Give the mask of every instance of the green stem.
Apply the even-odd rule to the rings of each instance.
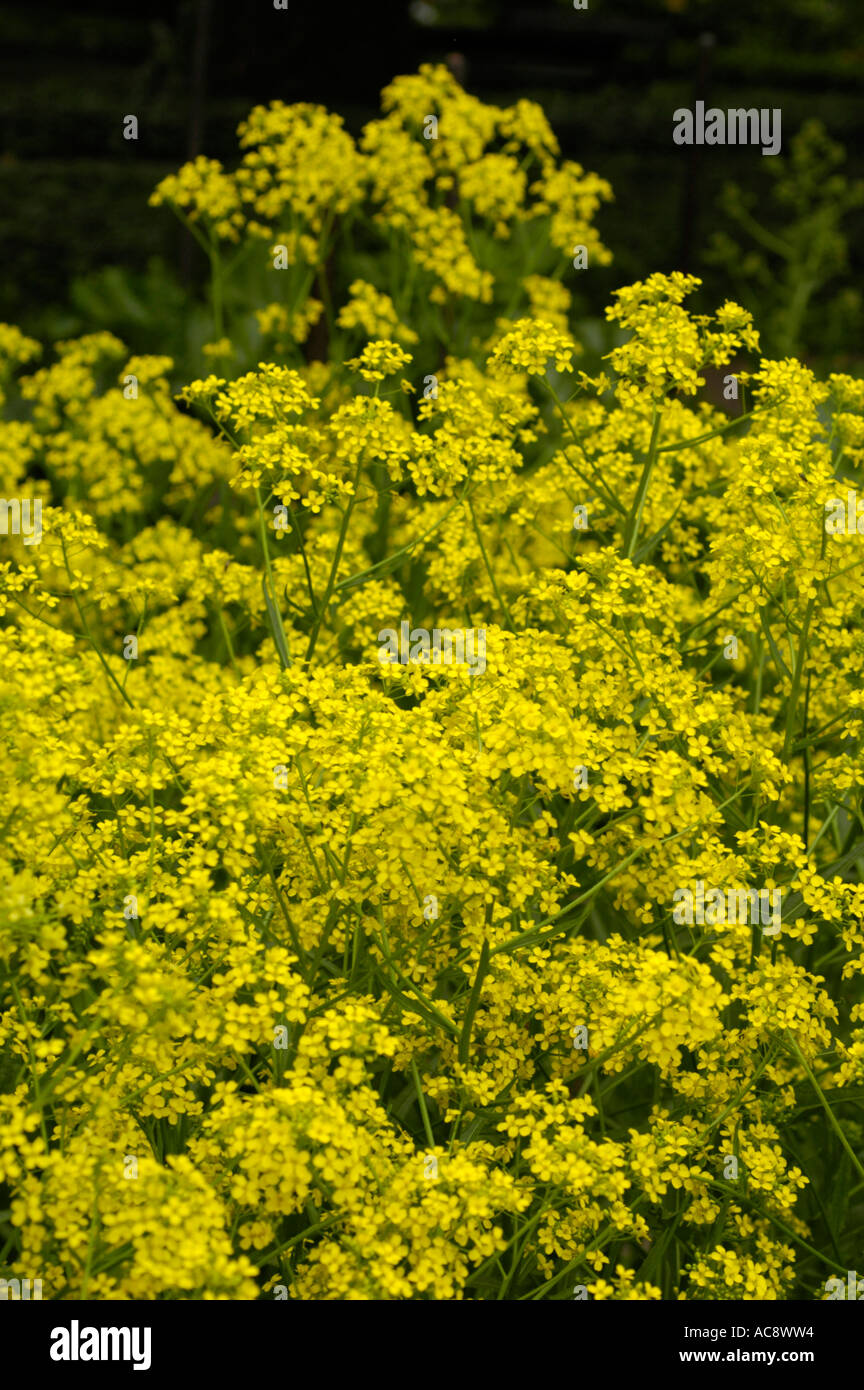
[[[652,418],[652,426],[648,452],[628,523],[629,536],[626,554],[628,559],[632,559],[636,546],[645,501],[657,455],[660,424],[660,413],[655,403]]]
[[[512,629],[514,625],[509,609],[500,591],[490,562],[485,548],[470,495],[467,500],[473,526],[486,570],[498,602],[508,626]]]
[[[864,1179],[864,1168],[852,1149],[843,1131],[796,1042],[789,1032],[785,1030],[786,1036],[798,1060],[814,1089],[827,1115],[829,1122],[837,1135],[843,1147],[859,1175]]]
[[[414,1083],[425,1134],[430,1147],[434,1148],[434,1140],[425,1099],[415,1058],[411,1057],[410,1067]]]
[[[351,516],[356,500],[363,460],[362,456],[358,462],[353,481],[353,492],[344,511],[336,548],[325,592],[321,600],[307,649],[305,659],[308,664],[313,655],[321,627],[327,612],[334,589]]]

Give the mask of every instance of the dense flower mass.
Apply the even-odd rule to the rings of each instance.
[[[826,506],[854,485],[864,458],[864,382],[762,357],[752,318],[734,302],[697,314],[695,276],[658,274],[617,291],[607,316],[620,330],[599,376],[577,370],[584,348],[568,316],[574,244],[607,261],[592,222],[608,186],[565,161],[539,107],[484,107],[440,68],[395,80],[358,144],[323,107],[258,107],[241,128],[242,162],[233,174],[203,156],[158,186],[211,256],[216,361],[196,382],[177,382],[170,358],[140,356],[106,332],[40,350],[13,327],[0,324],[0,492],[41,505],[40,543],[8,526],[0,541],[3,826],[0,861],[0,1229],[7,1268],[57,1299],[816,1299],[855,1255],[844,1240],[845,1203],[860,1186],[864,1067],[861,536],[825,530]],[[241,373],[222,350],[222,242],[269,265],[274,243],[288,248],[280,297],[250,308],[262,357]],[[780,890],[780,929],[712,908],[681,913],[678,894],[706,904],[715,885],[740,896]],[[382,239],[362,278],[338,254],[352,216]],[[733,414],[705,399],[706,372],[719,368],[742,388]],[[466,631],[483,634],[484,668],[452,657]],[[381,633],[408,626],[403,656],[381,661]],[[547,257],[523,258],[525,224]],[[299,348],[324,323],[323,353]],[[373,274],[395,253],[402,278]]]

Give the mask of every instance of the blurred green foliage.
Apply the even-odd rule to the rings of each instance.
[[[821,352],[839,356],[861,340],[863,323],[861,290],[849,281],[849,243],[847,233],[850,214],[864,204],[864,180],[850,180],[838,171],[846,158],[843,149],[828,137],[820,121],[810,121],[792,138],[789,155],[771,160],[766,171],[773,184],[770,200],[762,199],[731,182],[724,189],[720,204],[730,230],[716,231],[705,254],[708,262],[724,266],[737,298],[759,316],[763,352],[780,357],[798,355],[817,342]]]
[[[464,57],[466,83],[481,99],[506,105],[523,96],[542,104],[567,154],[611,181],[617,201],[603,211],[599,229],[615,256],[613,267],[593,271],[578,313],[598,320],[613,288],[658,270],[686,269],[704,277],[706,304],[734,297],[758,312],[766,351],[799,352],[820,367],[859,371],[864,357],[860,292],[864,255],[852,230],[864,168],[864,96],[859,79],[864,53],[861,0],[751,0],[745,10],[724,0],[592,0],[580,12],[567,0],[388,0],[405,21],[396,38],[382,22],[376,43],[389,77],[457,51]],[[291,34],[313,23],[308,50],[277,52],[255,27],[262,17],[194,0],[99,13],[85,0],[75,11],[7,4],[0,14],[0,224],[5,274],[0,281],[0,317],[43,339],[109,326],[141,351],[166,351],[181,361],[193,359],[207,335],[202,308],[205,270],[182,232],[146,208],[150,190],[196,148],[224,161],[233,158],[236,126],[255,101],[313,99],[343,114],[353,135],[376,113],[380,84],[341,23],[296,11]],[[671,142],[671,112],[704,94],[716,106],[781,107],[783,115],[783,157],[756,159],[748,148],[719,148],[695,160]],[[191,88],[197,24],[201,13],[209,13],[208,50],[198,118]],[[122,115],[131,110],[144,116],[140,141],[123,142]],[[848,157],[841,173],[838,146]]]

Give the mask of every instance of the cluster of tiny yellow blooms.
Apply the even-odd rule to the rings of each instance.
[[[311,330],[320,319],[324,309],[323,303],[319,300],[309,297],[301,308],[292,314],[284,304],[274,302],[257,311],[255,315],[262,337],[269,342],[273,350],[279,354],[284,354],[289,339],[299,344],[305,343]]]
[[[412,360],[411,355],[396,343],[385,339],[378,339],[367,344],[358,357],[347,360],[346,366],[357,372],[367,382],[380,382],[400,371]]]
[[[505,250],[521,226],[548,246],[555,279],[533,274],[522,288],[521,299],[533,307],[540,296],[559,312],[566,292],[558,280],[579,247],[591,265],[607,265],[612,258],[593,225],[597,213],[612,194],[609,184],[572,161],[561,161],[558,143],[540,107],[523,99],[508,109],[487,105],[465,91],[444,65],[425,65],[417,74],[398,78],[382,92],[382,117],[367,124],[356,143],[340,117],[308,102],[289,106],[280,101],[255,108],[238,129],[242,160],[232,173],[216,161],[201,155],[161,181],[150,198],[151,206],[170,205],[212,257],[221,244],[264,242],[270,253],[281,252],[283,268],[299,268],[299,279],[288,278],[292,316],[340,237],[357,221],[399,247],[404,294],[414,291],[435,306],[462,300],[492,303],[497,273],[477,231]],[[416,333],[385,294],[357,279],[339,316],[342,326],[361,326],[369,336],[383,333],[409,345]],[[299,324],[290,329],[298,342]]]
[[[418,335],[406,325],[400,322],[392,299],[368,282],[358,279],[349,285],[349,298],[339,311],[337,322],[340,327],[349,330],[359,330],[369,339],[390,338],[408,346],[418,342]]]
[[[10,1268],[58,1299],[466,1299],[511,1296],[619,1299],[787,1298],[815,1237],[798,1207],[813,1178],[796,1156],[822,1100],[864,1085],[864,889],[849,873],[860,853],[863,640],[857,541],[822,527],[842,449],[853,469],[864,441],[864,384],[838,373],[823,384],[799,361],[753,361],[745,426],[695,396],[705,373],[759,347],[750,315],[730,302],[708,316],[688,311],[695,278],[673,273],[619,290],[608,314],[623,331],[601,377],[575,373],[568,291],[548,276],[528,277],[517,319],[490,311],[478,342],[448,348],[432,392],[416,374],[414,329],[384,290],[356,279],[339,317],[360,338],[356,357],[286,366],[276,345],[303,342],[315,312],[274,303],[259,313],[263,361],[236,377],[220,348],[219,372],[176,388],[170,358],[135,356],[108,332],[60,343],[37,370],[38,345],[0,324],[2,384],[11,406],[0,427],[2,493],[43,501],[40,544],[0,535],[0,684],[3,806],[0,845],[0,1180],[8,1186]],[[369,194],[421,263],[466,199],[504,241],[512,220],[535,216],[526,150],[562,244],[585,239],[601,187],[566,164],[538,107],[484,108],[436,68],[395,81],[357,149],[337,119],[315,107],[260,107],[243,127],[244,162],[235,176],[199,159],[159,194],[223,239],[305,226],[314,239]],[[694,884],[782,890],[784,910],[777,937],[736,921],[687,925],[672,918],[673,894]],[[380,633],[418,628],[483,631],[483,664],[379,660]],[[663,1265],[670,1221],[688,1255]],[[438,118],[439,140],[416,137],[427,114]]]

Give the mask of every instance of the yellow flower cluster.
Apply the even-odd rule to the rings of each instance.
[[[273,257],[272,267],[290,272],[283,281],[287,319],[281,328],[303,343],[297,316],[314,281],[328,275],[335,253],[349,260],[354,226],[361,226],[364,241],[374,232],[399,266],[399,302],[358,274],[337,291],[347,298],[338,314],[338,325],[410,344],[416,341],[420,306],[450,313],[457,302],[508,308],[512,288],[526,309],[539,299],[558,312],[568,292],[559,282],[578,247],[593,266],[612,260],[594,225],[596,215],[613,194],[607,182],[571,161],[561,162],[557,141],[541,109],[525,99],[506,109],[486,104],[464,90],[444,65],[424,65],[417,74],[397,78],[382,92],[382,116],[366,124],[357,143],[345,129],[341,117],[310,103],[257,106],[238,129],[242,160],[233,172],[202,155],[161,181],[149,200],[153,206],[169,205],[199,240],[219,278],[229,271],[220,258],[220,243],[243,243],[234,263],[248,255]],[[519,279],[530,235],[535,266],[523,287]],[[537,242],[548,273],[536,274]]]
[[[410,308],[350,274],[339,322],[362,341],[356,357],[271,362],[175,387],[169,358],[134,356],[109,333],[58,344],[47,365],[24,376],[36,346],[0,325],[9,416],[0,423],[3,486],[43,501],[41,542],[0,535],[0,781],[0,1177],[10,1190],[3,1237],[13,1274],[40,1278],[49,1298],[536,1299],[780,1299],[814,1288],[837,1263],[839,1227],[823,1242],[833,1168],[858,1181],[861,1128],[852,1109],[864,1080],[864,887],[860,881],[864,639],[856,536],[827,536],[822,522],[842,464],[853,487],[864,420],[864,385],[846,376],[822,384],[797,360],[752,362],[746,411],[732,416],[698,398],[702,370],[758,348],[750,316],[728,302],[712,315],[689,312],[694,277],[658,275],[618,291],[609,315],[623,330],[599,378],[575,373],[567,287],[536,272],[519,286],[526,310],[470,339],[444,320],[440,367],[400,389],[421,334]],[[159,194],[222,237],[302,225],[318,240],[369,192],[416,269],[445,253],[464,294],[483,296],[483,270],[453,230],[467,203],[501,240],[513,219],[536,216],[522,162],[535,159],[561,244],[586,231],[600,190],[570,166],[554,172],[555,138],[530,102],[502,112],[473,101],[439,68],[395,81],[359,150],[320,107],[260,107],[243,127],[244,163],[236,176],[200,160]],[[698,886],[781,892],[780,931],[746,920],[680,919],[675,894]],[[300,342],[312,321],[305,298],[264,307],[261,335]],[[482,636],[482,662],[414,658],[415,640]],[[402,655],[381,661],[382,636],[408,628]]]
[[[392,299],[376,290],[370,283],[358,279],[349,286],[349,301],[340,309],[337,321],[339,326],[346,329],[360,329],[368,338],[389,337],[409,346],[418,341],[418,335],[411,329],[399,322]]]

